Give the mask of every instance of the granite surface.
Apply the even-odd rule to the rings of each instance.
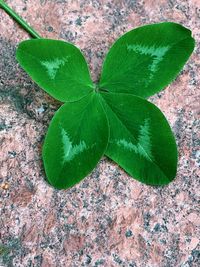
[[[134,0],[113,1],[101,0],[7,0],[9,4],[44,37],[67,40],[74,43],[82,49],[89,63],[94,81],[98,80],[103,58],[115,39],[126,31],[143,24],[164,21],[174,21],[182,24],[191,29],[196,40],[196,50],[178,77],[167,89],[150,99],[159,106],[168,119],[174,131],[179,149],[179,167],[176,180],[168,186],[155,188],[143,185],[130,177],[114,163],[104,158],[90,176],[72,189],[63,191],[55,190],[46,183],[41,157],[41,148],[49,122],[60,103],[55,101],[34,84],[17,63],[15,59],[16,47],[20,41],[31,38],[8,16],[0,9],[0,170],[0,266],[19,267],[69,267],[92,266],[115,267],[119,266],[130,267],[200,267],[200,205],[200,192],[199,165],[200,161],[199,138],[199,105],[200,83],[199,79],[200,53],[200,0],[148,0],[144,1]]]

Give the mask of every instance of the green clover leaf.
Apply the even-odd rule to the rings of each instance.
[[[17,58],[21,65],[37,84],[54,98],[63,102],[75,101],[80,99],[93,90],[93,85],[85,59],[80,50],[72,44],[62,41],[42,39],[37,40],[30,40],[22,42],[20,44],[17,51]]]
[[[107,116],[109,120],[110,132],[109,144],[106,153],[106,155],[116,162],[132,176],[136,179],[144,183],[152,185],[162,185],[167,184],[172,181],[176,174],[177,164],[177,150],[175,140],[169,125],[166,119],[160,110],[154,105],[146,100],[136,96],[127,94],[105,93],[103,96]]]
[[[49,182],[54,186],[59,189],[71,187],[82,179],[94,169],[98,162],[105,152],[108,143],[109,131],[107,118],[100,100],[100,95],[95,93],[90,93],[89,95],[76,102],[70,103],[65,103],[55,114],[48,130],[43,148],[43,158],[46,172]]]
[[[20,44],[17,50],[17,59],[25,71],[31,76],[34,81],[53,97],[65,103],[55,114],[50,125],[43,147],[43,157],[45,169],[49,183],[59,189],[69,188],[79,182],[94,169],[100,159],[104,154],[116,162],[128,173],[134,178],[146,184],[155,185],[162,185],[167,184],[175,178],[177,169],[177,149],[175,139],[168,123],[161,111],[154,105],[144,99],[161,90],[176,78],[194,49],[194,41],[189,30],[178,24],[170,22],[142,26],[125,34],[116,41],[108,53],[105,60],[99,85],[93,85],[85,59],[78,48],[69,43],[61,41],[42,39],[25,41]]]
[[[106,88],[109,92],[120,93],[126,93],[135,95],[146,98],[161,90],[173,80],[174,80],[188,59],[194,48],[194,40],[191,36],[191,31],[183,27],[182,25],[170,22],[164,22],[140,27],[128,32],[116,41],[109,51],[104,63],[100,83],[100,88]]]

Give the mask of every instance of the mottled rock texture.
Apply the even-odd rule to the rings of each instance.
[[[7,0],[9,4],[44,37],[67,40],[74,43],[82,49],[89,63],[94,80],[98,80],[103,58],[113,42],[118,36],[135,27],[148,23],[167,21],[174,21],[182,24],[191,29],[196,40],[196,49],[181,74],[168,88],[151,99],[166,115],[175,133],[179,149],[179,167],[176,180],[168,186],[155,188],[143,185],[134,180],[112,162],[104,158],[90,176],[70,190],[60,191],[55,190],[46,183],[41,157],[41,148],[49,122],[60,103],[55,101],[34,84],[17,63],[15,57],[16,47],[20,41],[30,38],[10,17],[0,10],[0,165],[1,169],[0,178],[0,237],[1,241],[0,250],[1,255],[0,266],[19,267],[66,267],[95,266],[113,267],[117,266],[132,267],[200,267],[200,239],[199,195],[200,189],[198,172],[199,158],[199,123],[198,116],[200,85],[199,77],[200,55],[200,0],[125,0],[121,1],[93,0]]]

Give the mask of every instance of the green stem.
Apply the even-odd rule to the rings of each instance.
[[[2,0],[0,0],[0,8],[4,9],[7,14],[8,14],[17,22],[33,37],[39,39],[41,38],[39,34],[23,20],[17,13],[13,10]]]

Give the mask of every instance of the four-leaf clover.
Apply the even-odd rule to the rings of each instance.
[[[116,162],[128,173],[137,180],[150,185],[166,185],[176,177],[177,163],[177,149],[175,139],[168,123],[161,111],[154,105],[145,99],[158,92],[174,80],[188,59],[194,48],[194,41],[189,30],[178,24],[170,22],[148,25],[129,31],[116,41],[108,53],[104,62],[101,77],[98,84],[93,85],[85,58],[77,47],[69,43],[61,41],[44,39],[30,40],[20,43],[17,52],[17,58],[20,64],[36,83],[54,98],[64,103],[55,114],[48,129],[43,148],[43,157],[45,169],[49,183],[59,189],[69,188],[79,182],[93,170],[104,154]]]

